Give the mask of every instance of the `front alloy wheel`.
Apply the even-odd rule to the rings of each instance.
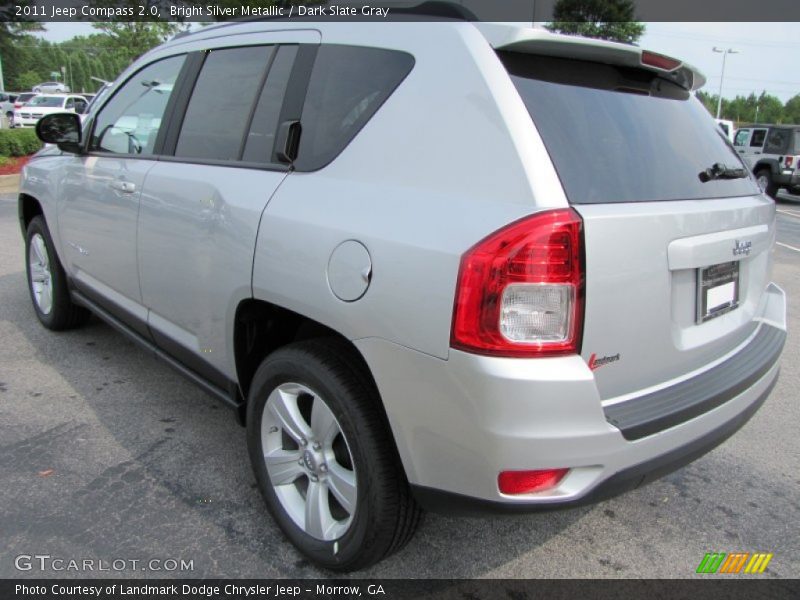
[[[28,225],[26,235],[26,267],[29,289],[36,316],[45,327],[52,330],[63,330],[79,326],[89,318],[90,314],[86,309],[76,305],[72,302],[69,292],[66,275],[56,252],[46,222],[40,214],[34,217]]]
[[[763,193],[774,199],[775,199],[779,187],[773,182],[771,174],[767,168],[759,170],[756,174],[756,180],[759,187]]]
[[[41,233],[36,232],[30,238],[28,258],[30,273],[30,282],[32,295],[36,306],[43,315],[49,315],[52,309],[53,295],[53,279],[45,241]]]

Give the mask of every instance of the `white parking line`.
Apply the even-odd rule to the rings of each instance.
[[[800,248],[795,247],[784,243],[778,242],[776,240],[776,244],[778,245],[797,252],[800,252]]]
[[[786,214],[795,217],[800,218],[800,212],[798,211],[779,209],[777,209],[777,212],[782,214]]]

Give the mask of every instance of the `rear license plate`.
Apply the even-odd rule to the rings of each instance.
[[[731,311],[738,306],[739,296],[739,261],[732,261],[698,269],[697,282],[697,323],[701,323]]]

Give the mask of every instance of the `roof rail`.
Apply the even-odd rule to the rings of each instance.
[[[390,10],[388,20],[391,20],[393,16],[401,17],[431,17],[435,19],[467,21],[478,22],[478,17],[470,10],[452,0],[426,0],[416,5],[397,7],[389,6]],[[288,20],[288,16],[255,16],[234,18],[227,21],[212,22],[206,27],[200,30],[180,32],[172,37],[171,41],[195,34],[211,27],[215,29],[222,27],[251,22]],[[277,0],[276,6],[286,8],[290,6],[291,2],[286,0]],[[291,20],[302,20],[306,19],[315,20],[314,15],[304,17],[295,17]],[[324,6],[333,2],[334,0],[326,0],[317,6]],[[347,4],[347,0],[336,3],[340,6]],[[382,4],[380,0],[376,0],[376,5]],[[384,4],[392,4],[391,1]]]
[[[444,0],[427,0],[417,5],[405,7],[392,8],[390,14],[402,14],[426,16],[467,21],[479,21],[478,17],[471,11],[460,4]]]

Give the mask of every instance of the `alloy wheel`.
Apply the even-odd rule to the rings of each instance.
[[[42,314],[47,315],[51,312],[53,301],[53,284],[52,275],[49,258],[44,238],[41,234],[37,233],[32,236],[30,243],[29,252],[30,283],[32,290],[34,299],[38,308]]]
[[[280,504],[295,524],[307,534],[318,540],[329,541],[336,540],[345,534],[353,520],[356,508],[357,492],[357,480],[352,455],[340,425],[326,402],[310,388],[298,383],[288,382],[277,387],[269,395],[262,415],[261,439],[267,473]]]

